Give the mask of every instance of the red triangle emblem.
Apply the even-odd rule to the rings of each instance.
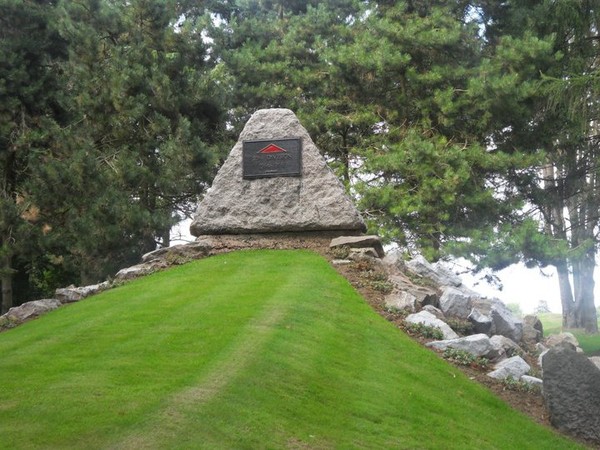
[[[274,144],[269,144],[269,145],[265,147],[258,152],[260,154],[284,153],[286,153],[286,150]]]

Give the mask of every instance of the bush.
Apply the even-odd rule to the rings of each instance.
[[[421,323],[405,323],[405,329],[408,333],[412,335],[429,339],[439,340],[443,340],[444,338],[443,332],[438,328],[425,325]]]
[[[478,369],[487,369],[489,365],[489,360],[484,357],[479,357],[472,354],[464,350],[451,348],[447,348],[443,354],[443,358],[457,365],[472,367]]]
[[[509,390],[519,392],[527,392],[525,393],[540,392],[540,387],[529,383],[514,379],[514,378],[510,376],[502,380],[502,384],[505,390]]]

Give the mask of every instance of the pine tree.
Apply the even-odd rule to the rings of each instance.
[[[509,153],[517,149],[535,156],[539,162],[526,171],[514,171],[509,180],[532,207],[531,218],[539,222],[536,228],[528,225],[520,237],[513,232],[504,250],[514,248],[515,242],[522,246],[515,254],[543,265],[552,264],[557,268],[563,311],[563,327],[568,328],[584,328],[590,332],[598,332],[593,290],[594,285],[593,274],[598,243],[596,235],[600,202],[597,179],[598,159],[596,129],[597,104],[592,87],[597,65],[597,1],[530,2],[526,1],[510,1],[500,6],[483,4],[489,61],[488,76],[498,82],[488,90],[494,120],[490,122],[492,139],[498,150]]]
[[[61,126],[68,122],[68,112],[65,107],[61,68],[61,62],[67,58],[67,43],[55,28],[57,9],[53,2],[2,0],[0,4],[0,274],[2,282],[2,312],[6,312],[13,304],[12,280],[18,255],[25,252],[40,234],[41,229],[37,220],[37,207],[30,193],[39,183],[32,174],[32,166],[43,163],[48,156],[52,147],[58,144],[57,136]]]
[[[193,25],[198,13],[192,3],[152,0],[125,2],[86,0],[81,2],[1,1],[0,89],[0,143],[2,170],[2,245],[4,309],[9,308],[12,277],[20,285],[18,303],[28,299],[37,292],[46,295],[61,284],[98,282],[122,267],[137,261],[141,253],[169,243],[168,231],[181,215],[189,214],[197,195],[203,190],[214,173],[214,147],[221,138],[222,122],[219,91],[207,64],[204,41]]]
[[[72,43],[69,70],[71,94],[76,102],[77,116],[70,130],[70,137],[77,137],[75,146],[64,151],[71,156],[85,148],[85,155],[73,162],[68,184],[72,191],[72,205],[61,214],[55,199],[60,198],[66,184],[50,167],[40,168],[40,177],[45,177],[52,188],[46,192],[43,210],[56,228],[68,237],[69,247],[60,250],[62,259],[72,260],[72,265],[80,268],[81,281],[87,283],[100,280],[124,266],[136,262],[141,254],[169,244],[169,230],[184,214],[189,214],[196,197],[205,187],[212,174],[214,157],[212,145],[219,140],[220,116],[216,89],[207,73],[202,37],[188,24],[195,18],[178,3],[158,0],[143,0],[131,2],[90,1],[68,5],[64,32],[71,36]]]
[[[497,220],[513,211],[513,195],[509,191],[499,203],[487,175],[505,170],[515,162],[508,156],[487,153],[483,143],[487,124],[485,107],[469,94],[468,83],[478,68],[481,45],[476,25],[465,23],[470,4],[463,2],[349,2],[307,4],[305,9],[281,8],[277,3],[255,2],[230,4],[221,11],[221,21],[209,20],[208,35],[214,39],[213,56],[219,60],[234,93],[232,101],[237,107],[232,124],[242,124],[253,109],[265,107],[286,107],[294,109],[341,178],[352,192],[360,191],[361,202],[374,230],[404,244],[413,243],[433,259],[442,255],[442,245],[485,228],[490,232]]]
[[[471,92],[470,81],[478,72],[481,57],[478,31],[474,24],[466,23],[467,5],[429,2],[407,2],[384,6],[372,13],[359,26],[353,43],[340,53],[346,73],[358,80],[355,85],[363,102],[375,101],[379,122],[374,124],[364,157],[363,183],[361,187],[361,203],[375,231],[385,231],[390,238],[403,245],[413,246],[431,259],[436,259],[449,251],[448,246],[457,240],[475,239],[484,231],[491,231],[501,220],[508,220],[518,201],[511,192],[503,192],[501,202],[494,182],[495,176],[517,163],[512,157],[488,152],[485,146],[485,108]]]
[[[216,22],[212,16],[206,22],[207,35],[213,40],[210,56],[218,62],[223,82],[231,86],[230,109],[232,113],[228,121],[233,125],[232,134],[236,135],[251,113],[260,108],[283,107],[293,109],[346,184],[350,184],[353,149],[362,134],[369,133],[376,117],[355,106],[345,84],[338,78],[335,57],[340,45],[352,38],[353,25],[363,13],[360,2],[348,0],[336,2],[240,2],[234,7],[214,9],[220,19]]]

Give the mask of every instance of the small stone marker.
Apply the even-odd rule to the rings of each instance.
[[[334,231],[340,234],[357,234],[365,230],[365,224],[341,183],[330,169],[306,130],[292,111],[285,109],[263,109],[253,114],[214,180],[213,184],[199,205],[190,229],[194,236],[218,234],[241,234],[320,231]]]

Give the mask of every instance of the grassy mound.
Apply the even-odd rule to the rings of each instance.
[[[0,375],[0,447],[13,449],[34,448],[216,448],[404,448],[408,449],[575,448],[579,446],[519,414],[429,351],[417,345],[387,321],[375,314],[353,289],[320,256],[304,251],[246,251],[213,257],[149,276],[51,313],[0,335]]]

